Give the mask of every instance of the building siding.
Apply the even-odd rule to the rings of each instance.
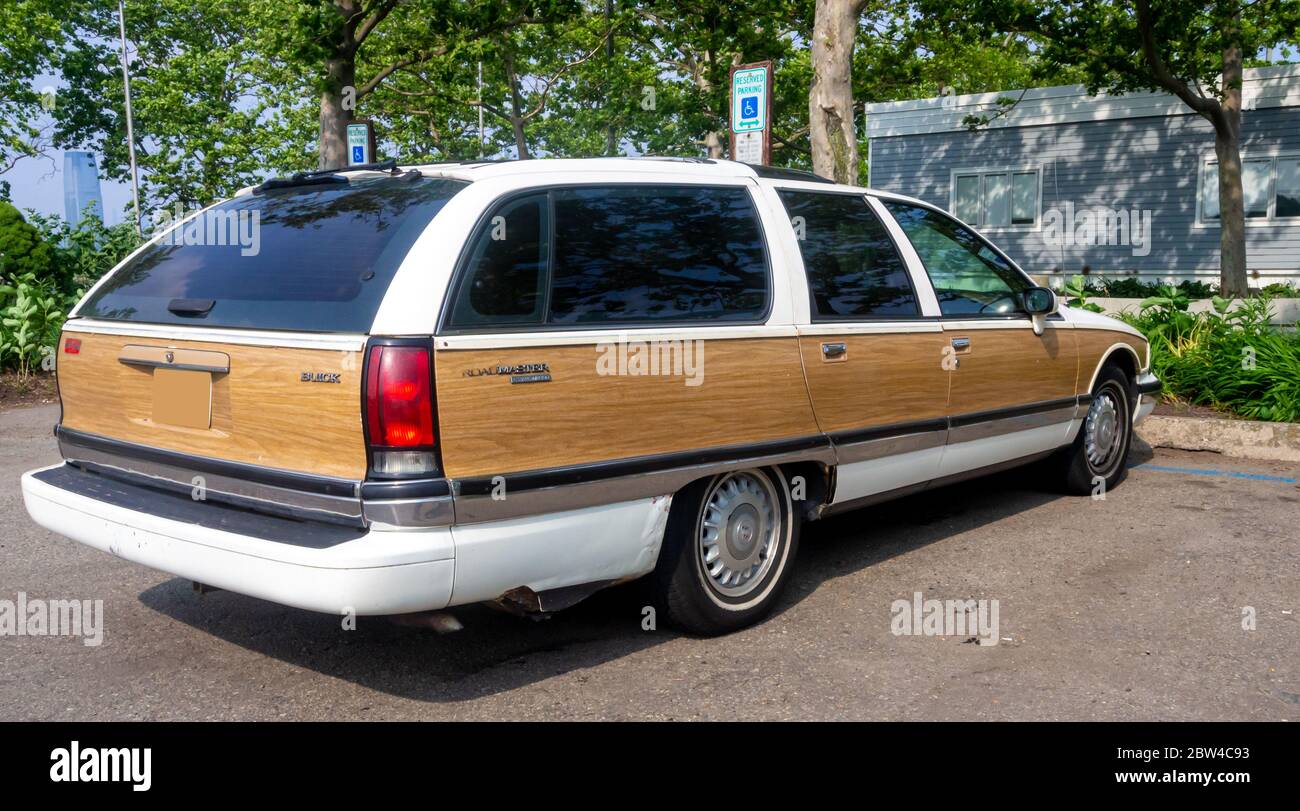
[[[1135,274],[1145,277],[1218,279],[1219,272],[1219,228],[1196,225],[1197,186],[1201,161],[1214,150],[1213,127],[1199,115],[1187,114],[965,131],[936,132],[872,138],[870,145],[870,184],[873,188],[913,196],[950,209],[950,178],[953,169],[1041,166],[1043,214],[1072,205],[1075,211],[1097,208],[1151,212],[1150,254],[1138,257],[1130,245],[1050,245],[1050,229],[982,228],[983,232],[1031,273],[1091,273],[1109,276]],[[1247,225],[1248,268],[1255,284],[1283,281],[1300,282],[1300,224]],[[1242,155],[1300,151],[1300,107],[1272,107],[1243,113]]]

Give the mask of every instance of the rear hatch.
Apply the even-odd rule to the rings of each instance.
[[[127,471],[223,499],[274,512],[322,511],[352,518],[360,516],[355,483],[366,477],[368,466],[363,414],[363,370],[367,335],[384,294],[412,244],[447,200],[465,184],[407,174],[292,184],[238,197],[190,217],[126,262],[87,296],[65,327],[58,354],[57,372],[63,411],[59,439],[66,458],[118,472]]]

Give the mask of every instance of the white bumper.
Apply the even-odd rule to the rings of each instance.
[[[65,490],[36,478],[37,469],[22,476],[23,496],[30,516],[44,528],[117,556],[197,582],[299,608],[328,613],[367,615],[411,613],[494,599],[521,585],[538,592],[580,584],[626,580],[654,569],[672,499],[658,497],[490,523],[399,531],[370,530],[363,536],[321,548],[274,541],[157,516]]]
[[[406,613],[446,607],[451,597],[454,567],[454,549],[449,528],[404,532],[371,531],[363,537],[324,548],[296,546],[161,518],[76,494],[35,479],[33,470],[22,477],[22,490],[28,512],[40,526],[116,556],[194,581],[299,608],[335,614],[351,612],[361,615]]]

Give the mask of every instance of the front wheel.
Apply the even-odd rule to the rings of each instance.
[[[757,622],[771,611],[789,577],[798,542],[799,520],[793,508],[789,484],[778,469],[758,469],[729,472],[693,483],[678,493],[674,499],[653,581],[656,600],[671,624],[696,635],[714,635],[733,631]]]
[[[1132,404],[1129,393],[1131,383],[1121,370],[1113,366],[1107,366],[1102,370],[1094,387],[1092,400],[1074,443],[1061,457],[1065,489],[1072,494],[1085,495],[1108,490],[1118,485],[1127,473],[1126,462],[1132,435]]]

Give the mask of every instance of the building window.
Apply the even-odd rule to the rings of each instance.
[[[969,170],[954,170],[951,177],[951,209],[958,218],[973,226],[988,228],[1012,227],[1025,228],[1037,227],[1039,223],[1041,174],[1038,168],[1010,168]]]
[[[1263,223],[1300,218],[1300,154],[1294,153],[1263,157],[1242,156],[1242,180],[1245,217],[1248,222]],[[1203,162],[1198,199],[1199,221],[1203,224],[1217,224],[1220,219],[1218,164],[1216,159]]]

